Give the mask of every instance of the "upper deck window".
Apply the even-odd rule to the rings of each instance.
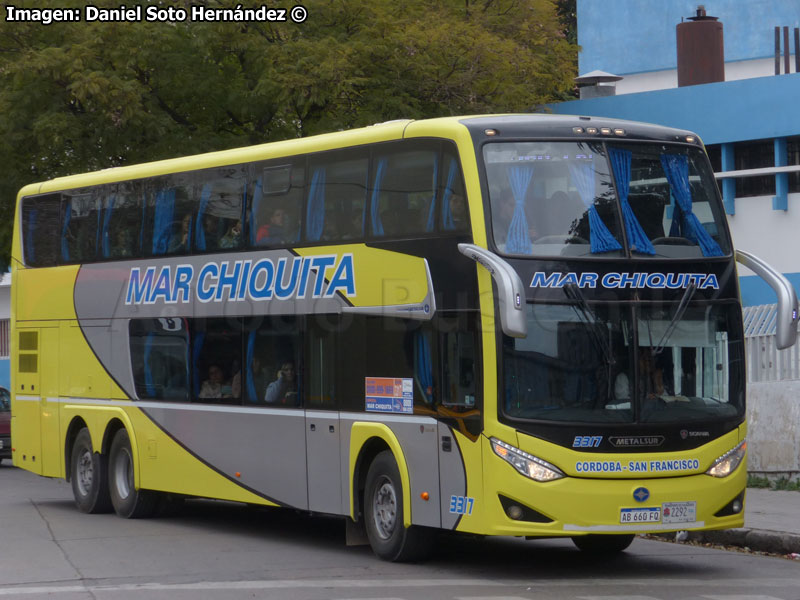
[[[706,158],[699,148],[658,144],[615,144],[607,149],[616,183],[620,201],[629,203],[632,213],[647,239],[638,238],[638,246],[629,233],[629,244],[635,255],[677,258],[721,256],[730,253],[730,246],[725,235],[724,218],[717,196],[716,186]],[[626,213],[626,231],[629,217]]]
[[[495,241],[500,251],[506,254],[547,256],[556,255],[585,256],[596,254],[621,257],[623,240],[610,176],[602,145],[566,142],[519,142],[488,144],[484,150],[491,205],[492,227]]]
[[[730,249],[714,181],[705,157],[699,148],[661,144],[546,142],[490,143],[483,149],[491,203],[492,229],[496,246],[504,254],[530,256],[589,256],[604,257],[623,256],[625,248],[635,257],[695,258],[727,255]]]

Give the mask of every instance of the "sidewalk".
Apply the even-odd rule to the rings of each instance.
[[[800,491],[782,491],[754,488],[747,488],[745,505],[745,527],[738,529],[711,531],[689,532],[687,539],[700,542],[746,547],[752,550],[785,555],[795,553],[800,554]]]

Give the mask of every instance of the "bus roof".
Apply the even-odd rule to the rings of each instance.
[[[685,141],[687,136],[697,136],[691,132],[650,124],[604,118],[535,113],[537,114],[504,114],[445,117],[421,120],[406,119],[389,121],[361,128],[201,154],[118,167],[80,174],[66,176],[27,185],[20,190],[19,197],[106,183],[150,177],[188,170],[194,170],[271,159],[340,148],[400,139],[404,137],[436,136],[453,137],[465,127],[473,137],[490,129],[496,130],[498,138],[587,139],[586,129],[594,127],[598,130],[598,134],[588,136],[591,140],[609,136],[599,134],[601,128],[609,128],[614,139],[626,138],[642,140]],[[625,135],[613,134],[614,130],[623,130]],[[582,133],[575,133],[577,127],[583,128]]]

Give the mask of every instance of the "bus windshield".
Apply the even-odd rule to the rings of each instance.
[[[676,422],[723,419],[739,416],[743,409],[742,388],[742,345],[736,335],[734,310],[730,305],[690,306],[675,320],[675,307],[627,306],[615,304],[593,305],[577,304],[527,304],[528,336],[524,338],[503,337],[503,411],[509,418],[567,422],[626,423],[635,422]]]
[[[616,257],[631,254],[636,257],[695,258],[729,255],[730,251],[722,212],[715,201],[716,185],[702,149],[692,146],[648,143],[603,143],[599,142],[511,142],[486,144],[483,153],[491,204],[491,227],[495,243],[501,254],[531,256]]]

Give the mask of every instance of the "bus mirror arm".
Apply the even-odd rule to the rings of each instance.
[[[461,253],[486,268],[492,276],[498,289],[500,321],[503,332],[511,337],[522,338],[527,337],[527,323],[525,309],[525,294],[522,282],[516,271],[504,260],[492,252],[473,244],[461,243],[457,246]]]
[[[783,275],[761,259],[745,251],[737,250],[735,255],[737,261],[754,272],[769,284],[776,293],[778,300],[776,332],[776,344],[778,349],[786,349],[795,344],[797,336],[798,306],[797,295],[793,286]]]

